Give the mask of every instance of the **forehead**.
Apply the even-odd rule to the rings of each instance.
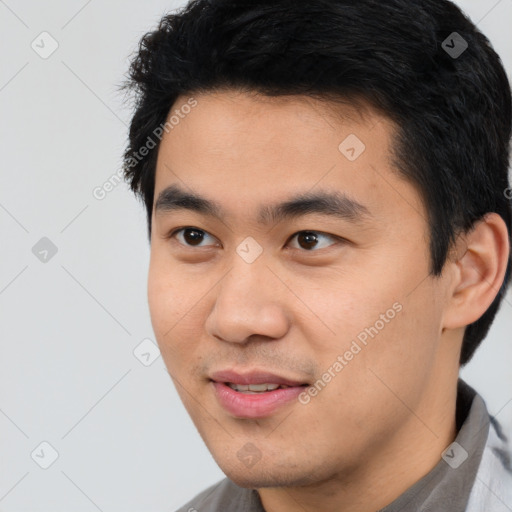
[[[380,203],[399,203],[408,208],[419,199],[409,185],[399,178],[392,166],[391,140],[395,130],[394,124],[380,113],[363,104],[346,104],[300,96],[269,97],[254,93],[241,93],[228,90],[180,97],[172,107],[169,117],[173,115],[180,120],[163,136],[159,149],[156,174],[155,195],[173,183],[226,204],[238,204],[241,212],[253,207],[259,210],[272,199],[284,201],[291,196],[312,192],[317,189],[338,191],[356,200],[363,198],[369,210]],[[192,109],[182,109],[192,97],[196,103]]]
[[[360,97],[344,98],[339,96],[311,97],[304,95],[290,95],[270,96],[254,91],[241,92],[230,89],[221,89],[206,93],[179,96],[171,109],[168,118],[179,112],[193,98],[198,104],[177,123],[185,130],[177,130],[183,133],[188,128],[206,128],[213,122],[219,136],[233,131],[242,132],[250,126],[252,136],[257,137],[256,130],[263,127],[269,134],[285,126],[289,129],[282,136],[305,131],[311,135],[315,132],[340,132],[340,127],[346,124],[374,127],[376,123],[382,123],[388,132],[392,132],[395,127],[391,120]]]

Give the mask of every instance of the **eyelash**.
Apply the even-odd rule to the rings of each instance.
[[[287,244],[295,237],[300,234],[305,233],[319,235],[332,239],[336,242],[340,243],[346,242],[346,240],[340,237],[319,231],[311,230],[302,230],[295,233],[287,240]],[[188,226],[184,227],[178,228],[168,234],[166,238],[169,239],[173,239],[178,233],[183,232],[187,230],[196,231],[206,234],[215,238],[206,231],[192,226]],[[313,249],[315,248],[309,250],[298,247],[295,247],[292,249],[299,250],[302,252],[317,252],[323,249],[328,248],[336,244],[332,244],[326,247],[319,249]],[[187,248],[203,248],[206,246],[195,246],[182,243],[178,241],[179,244]]]

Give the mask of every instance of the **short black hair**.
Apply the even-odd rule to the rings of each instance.
[[[397,129],[392,149],[397,173],[416,186],[426,206],[430,233],[431,275],[440,276],[451,247],[459,234],[466,233],[489,212],[496,212],[505,220],[510,238],[512,218],[508,172],[511,130],[511,88],[501,61],[488,40],[459,8],[447,0],[193,0],[180,10],[163,16],[157,29],[144,35],[132,60],[127,78],[122,87],[136,97],[123,164],[124,174],[132,190],[145,202],[150,239],[158,145],[144,157],[133,157],[148,141],[156,127],[163,125],[178,96],[212,92],[219,89],[259,92],[268,96],[301,95],[326,99],[355,100],[362,99],[396,123]],[[506,291],[511,272],[510,256],[505,279],[493,303],[477,321],[466,327],[460,359],[461,366],[468,362],[487,333]]]

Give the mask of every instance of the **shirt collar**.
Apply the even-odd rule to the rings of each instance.
[[[456,427],[458,432],[454,441],[440,456],[440,461],[432,470],[390,504],[378,512],[404,512],[408,510],[422,511],[441,510],[449,510],[453,512],[465,511],[476,476],[489,431],[489,416],[485,403],[472,387],[459,378],[457,385],[456,416]]]

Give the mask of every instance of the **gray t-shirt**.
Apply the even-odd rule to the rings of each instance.
[[[450,445],[444,456],[432,470],[391,503],[377,512],[465,512],[489,433],[490,417],[483,399],[468,385],[459,378],[456,408],[456,426],[458,433],[455,440],[468,454],[467,459],[455,469],[461,452],[457,445]],[[199,494],[176,512],[266,512],[262,505],[257,491],[253,489],[241,488],[229,479],[225,478]]]

